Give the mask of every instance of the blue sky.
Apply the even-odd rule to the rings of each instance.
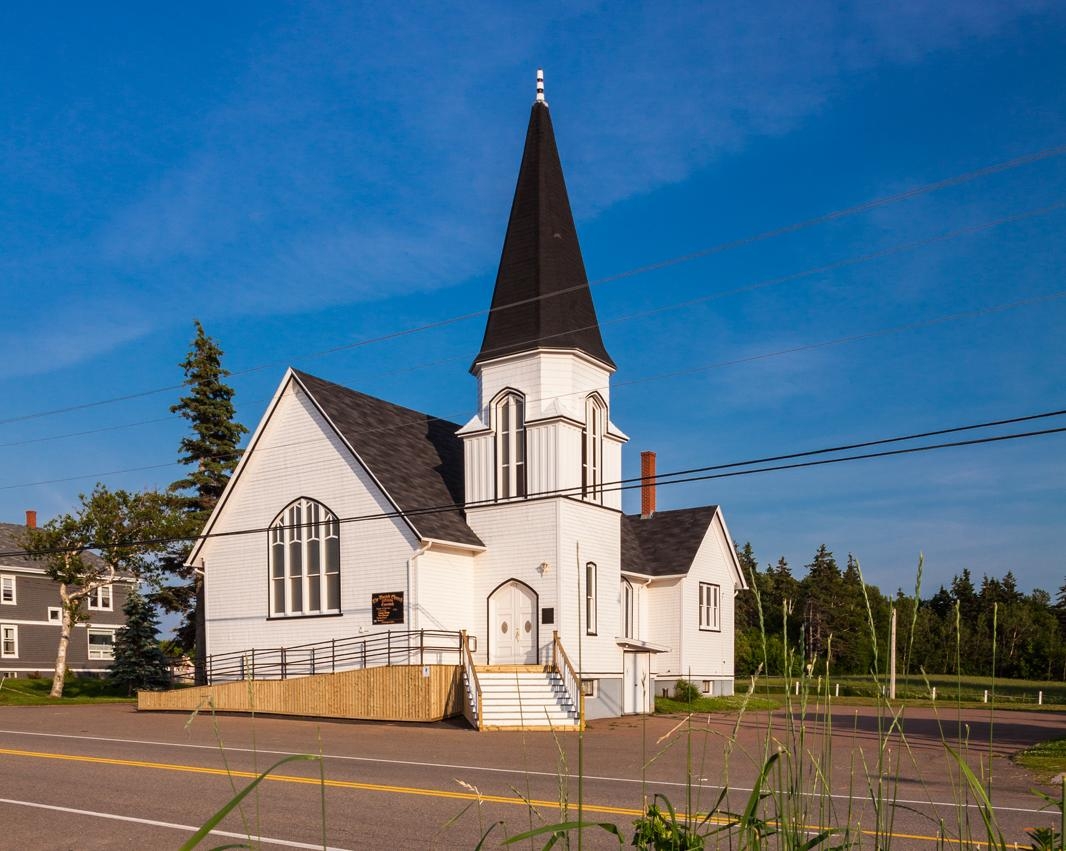
[[[176,385],[196,317],[226,350],[242,422],[253,427],[287,365],[462,423],[473,413],[476,386],[466,370],[481,341],[482,317],[385,343],[318,352],[488,307],[538,66],[546,69],[547,92],[589,274],[594,281],[1066,143],[1066,11],[1061,4],[1016,2],[736,4],[480,4],[232,3],[149,9],[140,4],[4,6],[0,14],[0,282],[6,310],[0,340],[0,518],[18,522],[29,507],[45,518],[72,508],[97,479],[126,488],[165,486],[181,473],[172,463],[184,424],[168,413],[175,389],[60,413],[32,415]],[[1066,284],[1066,155],[1056,155],[865,212],[694,260],[593,284],[606,345],[618,365],[612,417],[630,437],[624,472],[636,474],[641,449],[657,450],[661,472],[1066,408]],[[736,539],[750,540],[763,564],[784,554],[800,573],[819,544],[859,557],[867,577],[887,591],[911,587],[919,552],[925,552],[927,593],[963,569],[999,576],[1011,568],[1024,588],[1057,589],[1066,579],[1066,436],[1052,437],[661,488],[660,509],[720,502]],[[805,348],[868,333],[865,340]]]

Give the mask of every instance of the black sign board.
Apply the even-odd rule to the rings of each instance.
[[[388,593],[372,593],[372,621],[373,625],[390,624],[404,624],[404,591]]]

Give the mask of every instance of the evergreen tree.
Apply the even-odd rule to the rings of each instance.
[[[241,456],[239,441],[248,430],[235,420],[234,390],[223,381],[230,374],[222,365],[223,350],[204,330],[200,322],[195,321],[196,335],[186,358],[180,365],[185,373],[184,385],[189,389],[170,410],[190,421],[191,434],[182,439],[179,448],[181,462],[191,468],[187,475],[172,484],[170,490],[178,496],[187,534],[191,538],[201,531],[223,491]],[[177,631],[178,641],[187,649],[195,648],[198,683],[203,681],[204,630],[203,617],[203,577],[185,564],[191,544],[183,543],[174,547],[168,559],[169,568],[180,582],[157,591],[154,598],[165,610],[184,614],[183,622]]]
[[[746,630],[759,627],[758,607],[755,593],[756,587],[761,598],[764,593],[762,577],[758,570],[758,563],[749,541],[742,548],[734,544],[738,560],[744,577],[749,586],[749,590],[740,592],[736,598],[734,619],[735,629],[738,634]],[[764,598],[762,603],[765,607],[766,602]]]
[[[158,622],[154,608],[137,590],[132,589],[123,608],[126,619],[125,628],[117,632],[114,645],[114,661],[109,670],[109,678],[112,683],[126,687],[128,695],[137,690],[148,690],[165,688],[170,680],[167,660],[160,647],[158,639]]]
[[[785,628],[785,608],[792,609],[795,605],[799,595],[799,584],[792,574],[791,569],[785,557],[781,556],[776,565],[768,565],[765,573],[767,580],[767,588],[763,601],[764,616],[768,634],[782,635]],[[794,634],[790,637],[795,638]]]
[[[841,575],[833,554],[823,543],[817,551],[812,562],[807,565],[808,572],[801,583],[803,602],[802,608],[804,629],[805,651],[808,661],[812,661],[826,650],[832,630],[833,611],[841,596]]]
[[[1053,608],[1060,625],[1060,629],[1065,637],[1066,635],[1066,583],[1065,581],[1058,591]]]
[[[836,605],[831,608],[827,616],[833,636],[833,645],[837,671],[844,673],[868,673],[873,662],[872,644],[864,595],[864,586],[858,562],[849,552],[846,568],[838,586],[839,594]]]

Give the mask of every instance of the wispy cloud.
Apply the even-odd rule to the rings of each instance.
[[[693,6],[682,14],[664,15],[658,7],[569,6],[564,10],[506,10],[494,4],[465,10],[461,32],[448,9],[423,11],[416,22],[400,11],[313,7],[266,26],[244,46],[243,70],[198,117],[185,116],[189,142],[126,191],[109,196],[106,215],[64,246],[78,277],[93,282],[98,314],[120,306],[136,318],[88,345],[62,344],[52,327],[63,300],[42,286],[49,271],[29,254],[8,258],[19,267],[14,279],[40,294],[17,305],[24,319],[17,338],[0,341],[9,350],[22,339],[41,341],[39,355],[6,367],[12,375],[69,364],[178,316],[283,313],[307,309],[308,293],[318,306],[376,299],[448,286],[494,268],[517,161],[524,110],[515,108],[537,63],[549,65],[549,100],[559,94],[560,138],[577,213],[585,218],[623,199],[678,181],[759,136],[786,134],[825,107],[852,76],[888,64],[904,64],[996,33],[1047,3],[942,3],[934,16],[925,4],[803,4]]]

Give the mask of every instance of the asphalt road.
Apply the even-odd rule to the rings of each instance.
[[[617,823],[628,843],[633,821],[650,795],[663,794],[679,809],[706,810],[728,784],[724,808],[740,811],[748,798],[767,745],[793,742],[809,759],[778,758],[771,784],[790,785],[809,793],[831,782],[833,795],[791,795],[796,822],[813,830],[819,823],[850,824],[864,833],[863,846],[873,848],[876,822],[869,789],[878,785],[878,758],[886,765],[883,797],[892,799],[892,848],[935,848],[941,821],[950,837],[985,838],[979,812],[964,796],[958,767],[943,743],[957,746],[961,729],[966,760],[980,778],[991,772],[996,817],[1008,841],[1025,841],[1024,828],[1054,823],[1032,792],[1033,778],[1006,758],[1018,748],[1066,732],[1066,716],[1056,713],[1000,712],[994,716],[990,746],[989,712],[942,713],[908,709],[902,736],[878,733],[888,722],[871,709],[834,709],[831,735],[822,716],[791,724],[783,714],[750,713],[739,726],[729,717],[623,719],[591,722],[580,753],[576,734],[475,733],[460,723],[417,725],[328,722],[282,718],[139,713],[129,705],[0,708],[0,849],[176,848],[259,772],[289,754],[322,754],[323,759],[282,764],[201,846],[214,848],[251,837],[262,848],[474,848],[485,831],[498,822],[484,847],[498,847],[506,836],[560,820],[560,801],[567,800],[568,818],[575,818],[580,796],[585,820]],[[618,841],[600,828],[584,833],[584,848],[618,848]],[[811,765],[817,759],[824,782]]]

